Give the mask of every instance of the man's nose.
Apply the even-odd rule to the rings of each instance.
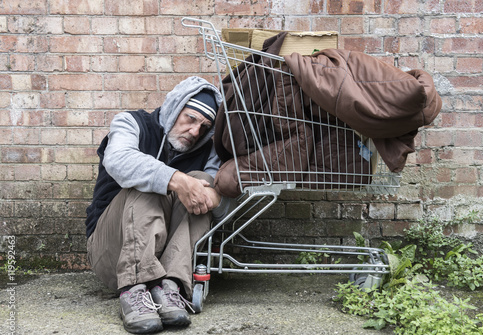
[[[192,125],[190,128],[189,132],[193,137],[197,138],[199,136],[200,132],[201,125],[199,124],[195,124],[197,125]]]

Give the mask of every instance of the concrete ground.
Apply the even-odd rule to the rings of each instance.
[[[391,329],[380,331],[362,329],[365,319],[340,312],[332,298],[335,294],[335,284],[339,281],[347,281],[347,276],[329,275],[268,275],[232,274],[228,276],[214,276],[210,283],[210,292],[204,305],[202,313],[191,316],[192,324],[187,328],[167,328],[161,333],[170,334],[238,334],[275,335],[294,334],[305,335],[344,334],[357,335],[373,334],[384,335],[393,333]],[[0,334],[90,334],[128,334],[124,331],[119,315],[119,301],[117,293],[108,289],[90,272],[42,274],[21,283],[2,283],[0,295]]]

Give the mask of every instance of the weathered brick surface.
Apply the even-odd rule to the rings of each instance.
[[[276,204],[262,215],[258,224],[246,231],[254,236],[279,238],[288,241],[307,241],[349,245],[354,242],[352,232],[357,230],[374,243],[384,239],[404,236],[404,229],[425,216],[436,216],[449,221],[473,208],[483,211],[483,41],[483,1],[434,0],[426,1],[336,0],[220,1],[216,0],[188,1],[162,0],[10,0],[0,2],[0,234],[17,234],[21,257],[40,256],[51,257],[68,268],[86,268],[84,225],[85,208],[89,203],[97,173],[96,147],[107,133],[110,120],[121,111],[142,108],[151,111],[162,104],[167,93],[180,81],[190,75],[199,75],[218,85],[215,64],[203,55],[203,46],[196,30],[181,26],[181,14],[209,19],[219,29],[226,27],[251,27],[294,30],[329,30],[339,32],[339,48],[365,52],[402,69],[421,68],[431,73],[443,101],[443,110],[431,126],[421,130],[416,139],[416,152],[408,156],[399,195],[372,196],[335,192],[283,192]],[[454,232],[468,237],[483,233],[480,224]]]

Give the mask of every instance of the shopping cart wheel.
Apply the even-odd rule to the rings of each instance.
[[[365,282],[367,279],[368,275],[364,273],[351,273],[349,276],[349,281],[360,288],[361,288],[364,286]],[[354,270],[358,270],[360,268],[354,268]]]
[[[199,313],[202,311],[203,305],[204,294],[203,293],[204,285],[200,283],[198,283],[194,285],[193,292],[192,306],[195,313]]]

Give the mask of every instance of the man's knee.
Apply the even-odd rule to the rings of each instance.
[[[212,187],[214,186],[214,179],[212,176],[205,172],[201,171],[192,171],[188,173],[188,175],[198,179],[202,179],[209,182]]]

